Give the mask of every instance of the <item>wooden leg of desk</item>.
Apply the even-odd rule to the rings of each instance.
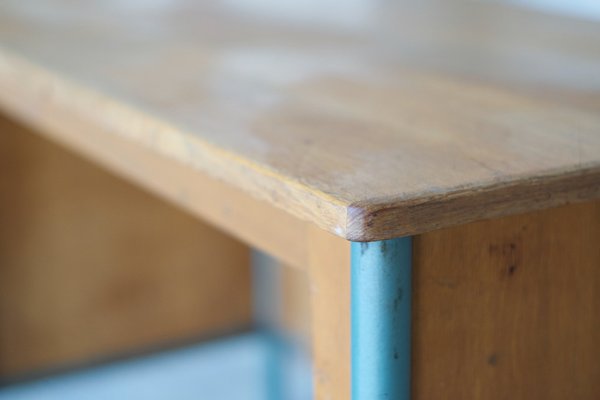
[[[350,338],[350,243],[344,240],[322,231],[315,229],[310,232],[309,269],[311,300],[312,330],[312,342],[314,366],[314,376],[315,400],[350,400],[350,367],[351,363]]]

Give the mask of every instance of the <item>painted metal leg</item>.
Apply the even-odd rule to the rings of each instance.
[[[410,237],[367,243],[352,243],[352,296],[351,304],[352,320],[352,400],[410,400],[411,299],[411,283],[412,241]]]
[[[264,253],[254,251],[252,256],[254,305],[254,317],[257,328],[261,331],[265,341],[264,365],[265,369],[264,392],[263,399],[268,400],[286,400],[285,385],[285,349],[284,339],[278,329],[278,319],[280,314],[279,303],[281,296],[279,284],[279,269],[273,259]]]

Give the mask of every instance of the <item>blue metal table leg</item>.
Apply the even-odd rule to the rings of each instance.
[[[273,258],[254,250],[252,257],[254,306],[254,317],[257,327],[262,333],[265,339],[265,363],[264,400],[286,400],[285,381],[285,348],[284,339],[278,331],[277,318],[280,313],[279,304],[281,296],[279,284],[279,270]]]
[[[366,243],[353,242],[351,248],[352,272],[351,301],[352,323],[352,400],[410,400],[411,292],[412,241],[410,237],[382,241]]]

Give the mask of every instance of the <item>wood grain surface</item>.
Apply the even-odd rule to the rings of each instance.
[[[260,7],[261,2],[195,2],[187,0],[157,3],[135,2],[73,2],[50,0],[35,3],[7,0],[0,7],[0,105],[37,125],[45,123],[56,109],[64,115],[57,123],[73,118],[163,155],[191,169],[196,169],[348,240],[374,240],[417,233],[479,219],[523,212],[600,197],[600,24],[528,11],[493,3],[464,1],[380,2],[362,6],[345,4],[341,13],[324,12],[320,7],[287,6]]]
[[[0,116],[0,381],[32,372],[72,366],[247,328],[252,322],[249,251],[246,246],[185,213],[10,121]]]
[[[511,217],[474,223],[421,235],[415,239],[413,318],[413,399],[529,400],[534,399],[561,400],[565,399],[596,400],[600,392],[600,247],[600,201]]]

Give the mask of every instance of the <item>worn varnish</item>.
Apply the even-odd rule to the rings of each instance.
[[[57,0],[40,2],[4,1],[0,9],[0,103],[4,109],[35,125],[55,125],[54,134],[74,119],[167,157],[172,161],[216,178],[331,232],[350,240],[373,240],[427,231],[468,221],[523,212],[600,197],[600,27],[594,23],[544,15],[496,4],[462,1],[419,2],[419,6],[393,2],[375,3],[363,9],[347,9],[316,20],[301,7],[290,13],[277,7],[244,7],[242,3],[176,1],[150,5],[144,2],[87,2],[79,4]],[[64,116],[51,121],[56,111]]]
[[[241,243],[120,179],[8,120],[0,116],[0,382],[32,372],[72,366],[245,329],[252,324],[249,249]]]
[[[413,280],[413,399],[527,400],[532,399],[560,400],[565,399],[596,400],[600,393],[600,232],[600,201],[494,220],[478,222],[426,234],[415,238]]]

